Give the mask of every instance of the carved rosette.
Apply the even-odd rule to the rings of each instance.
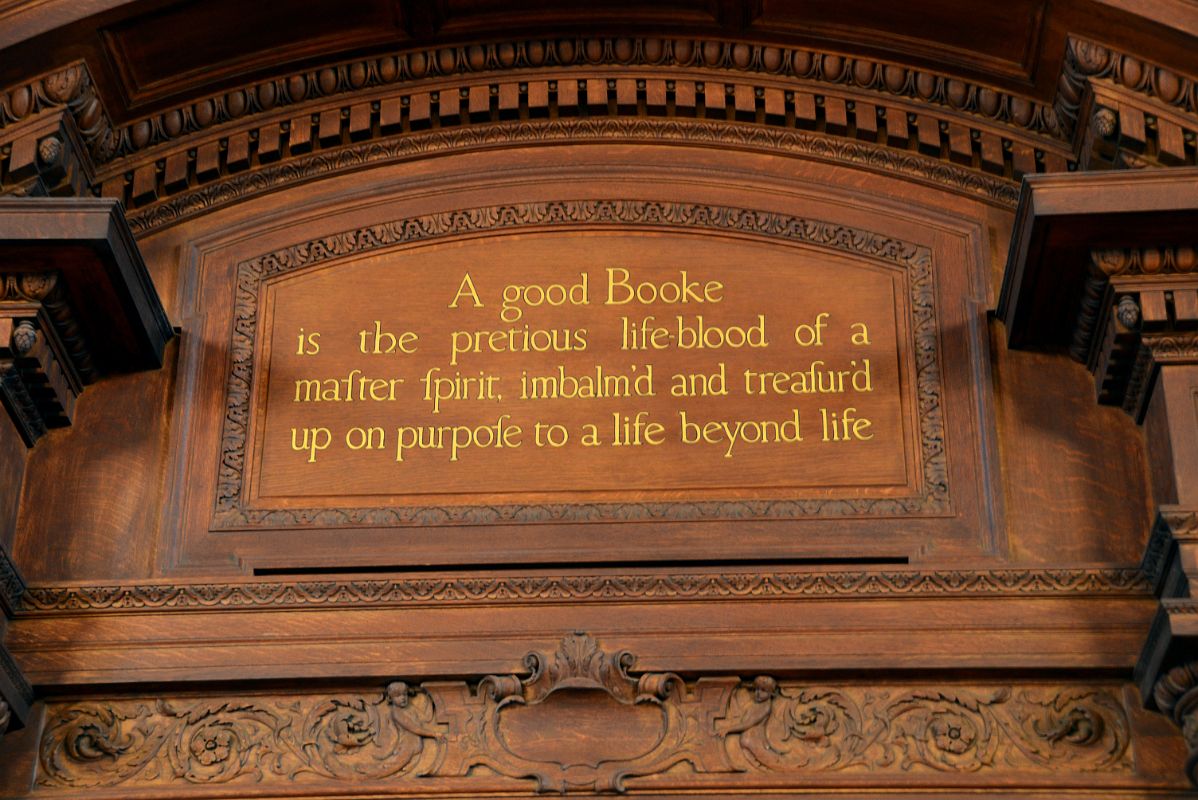
[[[526,656],[527,675],[492,675],[475,682],[390,683],[382,693],[267,695],[50,702],[40,749],[39,790],[125,786],[247,785],[347,785],[372,791],[491,791],[522,778],[538,791],[623,792],[634,777],[655,776],[654,786],[671,786],[671,776],[717,775],[755,787],[753,774],[837,775],[866,774],[885,780],[904,774],[955,776],[979,773],[1058,776],[1062,774],[1125,773],[1133,768],[1128,717],[1116,686],[809,685],[761,676],[748,683],[732,676],[685,681],[670,672],[633,673],[634,659],[627,651],[607,651],[585,633],[567,634],[551,658],[535,652]]]
[[[776,686],[771,678],[762,677],[751,687],[739,687],[722,730],[738,737],[739,749],[751,767],[776,771],[903,772],[926,770],[950,773],[969,773],[992,769],[1069,769],[1083,772],[1130,770],[1128,721],[1120,702],[1108,691],[1058,687],[1013,688],[1009,687],[889,688]]]

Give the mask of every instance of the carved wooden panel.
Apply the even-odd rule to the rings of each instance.
[[[816,220],[717,206],[601,200],[476,208],[402,220],[286,248],[240,265],[216,527],[342,526],[505,521],[730,518],[935,514],[949,511],[932,262],[927,248]],[[360,507],[344,507],[346,495],[364,498]],[[482,234],[449,248],[436,244]],[[749,238],[744,242],[711,237],[712,233]],[[352,488],[328,491],[347,477]]]
[[[203,249],[196,303],[206,309],[204,347],[183,363],[206,381],[202,404],[184,409],[199,426],[179,468],[210,476],[206,447],[220,458],[217,475],[189,485],[181,552],[208,558],[234,550],[267,570],[305,564],[403,563],[414,557],[442,563],[514,559],[504,552],[533,546],[551,560],[580,546],[602,561],[650,550],[643,523],[679,525],[673,553],[689,558],[809,548],[832,556],[831,533],[807,537],[790,525],[870,518],[889,526],[888,535],[860,537],[870,551],[904,559],[935,530],[935,547],[986,550],[993,540],[992,520],[977,517],[990,488],[972,476],[959,485],[975,441],[989,431],[966,421],[987,408],[964,403],[946,412],[945,398],[979,392],[965,352],[981,345],[975,335],[944,337],[947,327],[969,330],[980,320],[948,297],[976,279],[976,227],[921,230],[907,222],[870,224],[877,214],[824,212],[767,188],[730,184],[671,200],[647,183],[612,181],[606,167],[591,171],[583,197],[560,171],[537,188],[511,182],[499,166],[468,191],[448,193],[434,205],[405,199],[403,206],[337,211],[315,236],[298,226],[275,230],[268,239],[213,240]],[[523,378],[593,376],[599,366],[609,375],[653,371],[656,396],[565,400],[447,399],[435,415],[431,387],[450,392],[451,380],[500,375],[500,393],[520,394]],[[504,416],[527,431],[527,449],[466,449],[398,448],[400,431],[442,420],[493,425]],[[769,330],[770,347],[638,349],[621,326],[693,325],[702,315],[705,324]],[[525,352],[452,353],[452,334],[499,330],[522,335],[535,329],[592,331],[586,353]],[[627,269],[632,283],[716,281],[725,298],[707,310],[675,302],[604,306],[609,269]],[[503,309],[502,290],[532,284],[580,291],[584,273],[592,303]],[[632,461],[622,459],[613,429],[616,412],[631,425],[665,424],[665,444],[632,447]],[[762,536],[683,535],[682,523],[768,521]],[[352,377],[391,381],[384,402],[329,400]],[[859,390],[803,393],[812,369],[858,373]],[[674,394],[679,376],[727,384],[727,397],[684,397]],[[572,438],[565,447],[536,446],[533,423],[562,423]],[[786,387],[745,393],[746,370],[786,372]],[[417,353],[375,354],[373,345],[406,331]],[[771,439],[764,444],[727,438],[739,421]],[[299,329],[320,335],[320,353],[297,353]],[[624,539],[610,549],[585,526],[603,526]],[[617,488],[615,471],[636,469],[635,487]],[[820,345],[805,346],[795,338],[801,331],[820,332]],[[337,548],[321,529],[353,530]],[[694,439],[696,419],[716,427]],[[483,308],[463,284],[469,272]],[[305,431],[318,446],[303,454]],[[371,434],[369,446],[345,436]],[[719,421],[729,424],[719,450]],[[288,547],[267,543],[286,534]],[[602,160],[621,151],[594,150]]]
[[[628,651],[606,652],[590,635],[565,635],[554,654],[528,653],[524,675],[491,675],[474,682],[390,683],[383,689],[295,694],[252,693],[199,697],[171,696],[52,702],[41,739],[36,794],[75,789],[229,786],[302,793],[350,785],[382,794],[406,794],[452,786],[465,791],[510,790],[622,792],[634,785],[682,789],[705,777],[723,776],[723,786],[746,788],[770,786],[777,778],[827,786],[884,784],[914,778],[925,786],[1018,779],[1028,785],[1051,785],[1072,777],[1096,785],[1138,782],[1131,744],[1132,721],[1116,684],[894,684],[815,683],[760,676],[748,681],[729,676],[688,681],[668,672],[631,672],[636,660]]]

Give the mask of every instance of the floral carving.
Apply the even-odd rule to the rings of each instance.
[[[457,210],[357,229],[284,248],[237,265],[230,373],[226,385],[226,404],[213,524],[215,528],[322,526],[388,526],[589,520],[675,520],[737,518],[799,518],[825,516],[896,516],[942,514],[950,510],[947,458],[945,453],[934,273],[929,249],[862,230],[789,215],[738,208],[649,201],[587,200],[544,202]],[[255,370],[260,285],[263,281],[346,256],[389,247],[481,232],[614,223],[629,227],[644,226],[739,232],[785,243],[814,245],[874,259],[905,272],[911,314],[923,485],[914,496],[781,500],[566,504],[495,504],[484,506],[403,506],[397,507],[252,509],[243,502],[244,472],[250,460],[246,435]]]
[[[965,773],[997,768],[1123,771],[1131,769],[1128,722],[1123,707],[1112,693],[1098,689],[1054,687],[1033,688],[865,689],[858,687],[803,687],[783,685],[763,693],[760,682],[752,689],[742,688],[735,694],[723,733],[736,739],[750,767],[775,771],[927,771]]]
[[[265,696],[193,701],[162,699],[153,702],[85,703],[59,705],[46,726],[41,745],[39,785],[47,787],[95,787],[145,783],[207,784],[270,780],[309,781],[316,779],[389,779],[423,773],[436,755],[440,732],[431,721],[432,709],[428,695],[394,682],[381,695],[357,694],[329,698]]]
[[[539,790],[621,792],[636,777],[654,775],[656,788],[684,785],[691,775],[719,775],[736,783],[736,773],[919,775],[955,782],[973,773],[1051,775],[1131,771],[1128,717],[1115,685],[812,685],[760,676],[748,684],[735,677],[707,677],[689,682],[670,672],[634,674],[635,658],[626,651],[608,651],[586,633],[567,634],[551,658],[535,652],[526,657],[527,675],[489,675],[475,682],[439,681],[413,688],[396,681],[380,693],[303,694],[49,702],[40,752],[39,789],[203,785],[345,785],[373,795],[404,781],[404,793],[494,790],[494,776],[533,780]],[[1176,670],[1157,692],[1161,707],[1189,714],[1192,674]],[[760,785],[746,774],[745,786]]]

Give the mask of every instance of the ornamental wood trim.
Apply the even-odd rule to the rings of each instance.
[[[204,787],[308,794],[318,789],[402,795],[450,787],[468,793],[504,787],[515,792],[585,790],[623,793],[637,777],[653,776],[655,789],[693,786],[697,776],[724,776],[724,783],[737,788],[762,787],[779,778],[827,785],[916,779],[921,785],[978,784],[1017,776],[1023,785],[1057,785],[1071,777],[1088,783],[1135,780],[1130,719],[1118,684],[1000,683],[813,683],[759,676],[748,682],[733,676],[685,680],[669,672],[636,672],[633,654],[602,649],[588,634],[565,635],[553,656],[530,651],[521,674],[488,675],[476,681],[392,682],[383,688],[340,691],[143,696],[48,702],[34,795],[86,788],[99,796],[107,789]]]
[[[490,127],[518,127],[539,117],[612,121],[737,121],[750,131],[739,136],[749,141],[764,132],[803,132],[794,147],[799,155],[846,160],[985,196],[999,205],[1014,206],[1014,188],[1008,182],[1027,173],[1073,169],[1093,149],[1088,140],[1114,134],[1119,114],[1102,106],[1091,121],[1086,92],[1096,80],[1170,110],[1167,163],[1186,163],[1195,156],[1192,132],[1198,129],[1194,79],[1090,42],[1070,38],[1057,97],[1049,104],[948,76],[864,58],[742,42],[638,37],[514,41],[401,52],[334,64],[226,91],[116,128],[99,100],[85,63],[75,63],[0,94],[0,142],[15,136],[44,110],[68,109],[98,170],[96,188],[123,201],[127,208],[152,211],[169,202],[169,210],[148,217],[143,231],[288,183],[383,160],[378,147],[415,154],[421,147],[396,147],[391,140],[418,134],[421,126],[456,130],[459,146],[480,146],[484,140],[532,141],[527,134],[496,135]],[[604,104],[559,91],[560,81],[603,81]],[[484,109],[462,95],[481,80],[488,100]],[[736,144],[727,133],[712,139],[709,132],[689,139]],[[23,183],[0,191],[30,191]],[[1101,113],[1114,114],[1106,131]],[[482,138],[461,132],[483,128]],[[12,151],[0,147],[0,161]]]
[[[1153,596],[1153,577],[1140,569],[1053,568],[1045,569],[939,570],[770,570],[762,571],[597,573],[565,575],[457,576],[372,578],[351,576],[304,580],[272,580],[182,583],[178,582],[71,585],[34,584],[25,589],[13,606],[17,617],[51,614],[205,611],[216,608],[246,609],[471,606],[522,605],[532,603],[702,602],[712,600],[772,601],[803,598],[980,597],[1116,597],[1147,598]]]
[[[763,127],[745,123],[689,119],[589,118],[482,124],[448,130],[425,131],[363,142],[273,163],[165,196],[159,201],[130,212],[127,220],[136,234],[143,235],[265,192],[345,172],[442,154],[535,145],[638,142],[709,146],[775,153],[855,166],[954,190],[1000,206],[1014,208],[1018,198],[1018,186],[1012,181],[922,155],[857,140],[836,138],[794,129]]]

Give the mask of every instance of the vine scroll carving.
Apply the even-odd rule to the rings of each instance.
[[[1128,716],[1117,687],[1104,685],[813,685],[761,676],[747,682],[731,676],[686,681],[672,672],[634,672],[635,659],[628,651],[608,651],[586,633],[565,635],[552,658],[535,651],[525,657],[526,674],[489,675],[476,682],[389,683],[384,690],[326,694],[124,698],[79,702],[51,701],[41,746],[38,790],[150,785],[348,785],[398,793],[447,785],[485,790],[513,779],[530,780],[538,791],[623,792],[632,778],[657,775],[656,782],[721,773],[748,786],[767,773],[897,775],[1041,774],[1120,773],[1132,770]]]

